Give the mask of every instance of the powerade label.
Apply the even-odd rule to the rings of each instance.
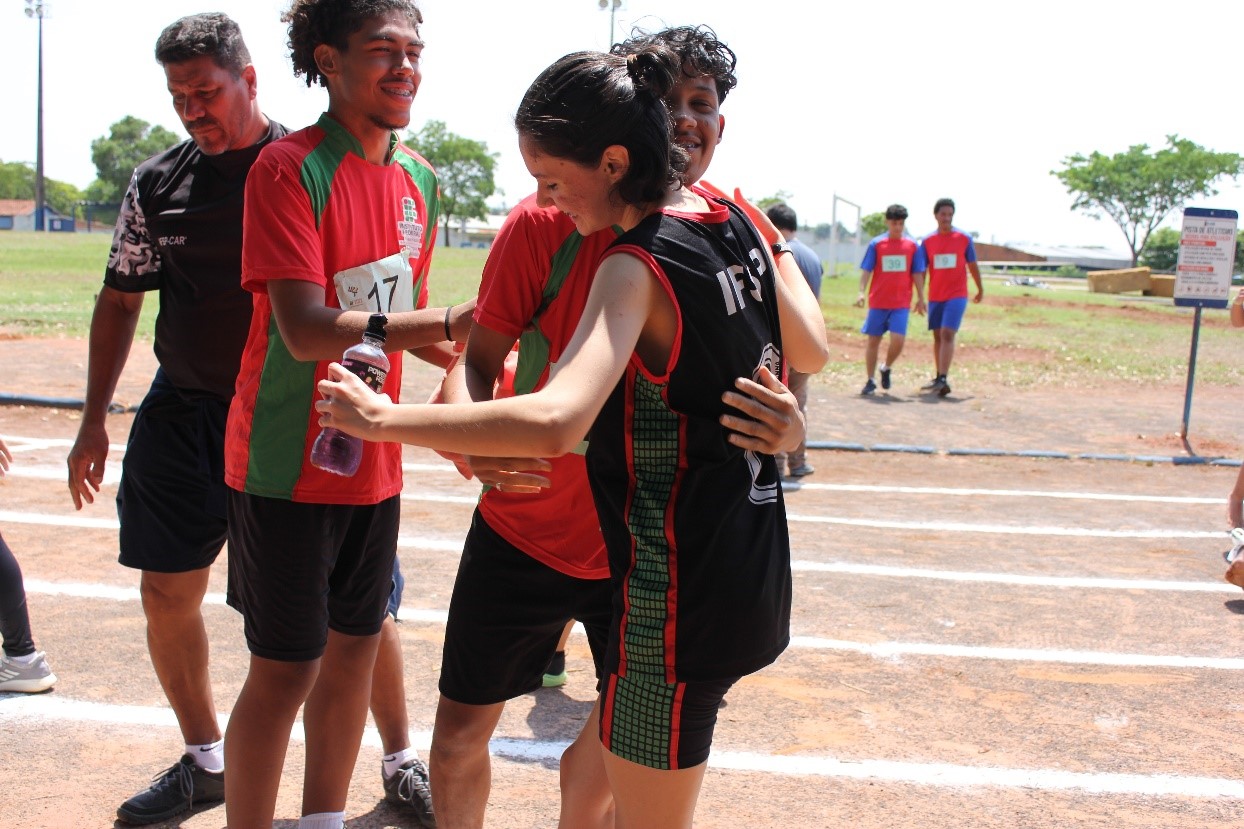
[[[360,378],[373,392],[380,393],[382,389],[387,376],[387,371],[371,364],[357,359],[344,359],[341,364],[345,368]]]

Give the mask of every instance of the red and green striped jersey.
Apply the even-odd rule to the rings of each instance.
[[[482,278],[475,318],[478,324],[520,341],[514,390],[521,395],[543,387],[574,332],[583,311],[601,255],[618,236],[611,227],[585,238],[579,234],[570,218],[553,207],[539,208],[535,196],[528,196],[509,214],[492,246]],[[507,493],[489,487],[480,499],[479,510],[491,528],[524,553],[558,571],[583,580],[609,577],[608,561],[581,451],[551,459],[552,469],[546,474],[554,484],[538,493]]]
[[[316,124],[265,147],[251,171],[246,186],[243,232],[242,285],[253,293],[254,310],[226,430],[226,481],[232,488],[256,495],[310,503],[375,504],[400,492],[402,483],[399,443],[366,443],[359,471],[348,479],[314,468],[309,461],[310,448],[320,429],[314,407],[317,382],[326,376],[327,361],[298,361],[290,354],[277,327],[266,287],[271,280],[296,279],[323,286],[325,307],[396,312],[427,305],[426,281],[439,213],[437,181],[430,164],[392,138],[388,164],[368,163],[357,138],[326,113]],[[396,402],[401,382],[401,352],[390,355],[391,367],[383,390]]]

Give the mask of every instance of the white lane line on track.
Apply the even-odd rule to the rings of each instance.
[[[1199,505],[1220,505],[1223,499],[1216,496],[1182,496],[1061,491],[1020,490],[985,488],[919,487],[900,485],[833,484],[807,482],[799,484],[799,490],[835,492],[883,493],[974,497],[985,496],[1129,502],[1142,502]],[[72,440],[29,438],[2,435],[14,451],[31,451],[48,448],[67,448],[72,446]],[[461,478],[455,467],[449,463],[403,462],[403,472],[446,474]],[[60,477],[65,477],[64,466],[35,465],[26,469],[40,470],[38,474],[27,474],[19,464],[10,470],[10,474],[31,477],[46,477],[41,468],[52,470]],[[117,467],[126,447],[118,444],[110,444],[110,468]],[[462,478],[463,485],[476,485]]]
[[[846,484],[806,483],[800,482],[798,491],[856,492],[865,493],[926,494],[952,496],[984,496],[1058,499],[1185,504],[1202,504],[1217,505],[1223,502],[1222,497],[1207,497],[1094,493],[1063,491],[1046,491],[970,488],[924,487]]]
[[[784,775],[882,781],[949,788],[1015,788],[1161,797],[1244,799],[1244,782],[1228,779],[1168,774],[1141,774],[1074,772],[1052,769],[1014,769],[906,761],[874,760],[848,761],[825,755],[774,756],[753,752],[716,749],[709,764],[715,769]],[[177,728],[175,717],[169,708],[112,705],[68,699],[54,695],[0,695],[0,721],[17,725],[91,722],[115,726]],[[492,739],[489,750],[495,756],[521,760],[557,761],[569,742],[502,738]],[[430,748],[431,732],[411,732],[412,744],[424,752]],[[363,744],[378,749],[381,745],[377,731],[369,726],[364,733]],[[290,739],[305,741],[301,722],[295,723]],[[227,725],[228,714],[219,714],[222,726]]]
[[[792,636],[790,646],[799,649],[845,651],[863,654],[874,658],[889,659],[907,656],[924,656],[1088,665],[1185,669],[1244,670],[1244,658],[1198,657],[1064,650],[1045,650],[1018,648],[901,642],[862,643],[808,636]]]
[[[1165,530],[1115,530],[1069,527],[1039,526],[1015,526],[953,522],[916,522],[888,521],[788,514],[788,521],[795,523],[816,523],[925,532],[968,533],[1131,539],[1209,539],[1226,540],[1226,534],[1219,531]],[[8,511],[0,511],[0,522],[113,529],[118,528],[115,520]],[[478,501],[475,496],[409,494],[401,496],[403,500],[473,505]]]
[[[864,643],[807,636],[792,636],[791,648],[806,650],[832,650],[859,653],[876,658],[895,658],[905,656],[924,656],[1060,663],[1130,667],[1204,668],[1222,670],[1244,670],[1244,659],[1230,658],[1173,656],[1062,650],[1045,650],[997,647],[895,642]],[[31,579],[26,581],[26,594],[34,594],[117,601],[140,601],[139,590],[135,588],[53,582]],[[446,623],[447,610],[404,608],[399,611],[399,620],[441,626]],[[226,599],[222,593],[208,593],[203,602],[210,605],[223,605]]]
[[[829,563],[792,560],[792,572],[816,572],[914,579],[925,579],[961,582],[1064,588],[1226,593],[1240,595],[1240,588],[1227,583],[1166,581],[1144,579],[1129,579],[1010,575],[1012,574],[936,570],[834,562]]]
[[[1213,539],[1226,540],[1226,534],[1220,531],[1162,530],[1118,530],[1047,526],[1016,526],[992,524],[974,524],[959,522],[919,521],[892,521],[821,516],[809,516],[787,513],[788,523],[816,523],[884,529],[908,530],[923,532],[946,532],[1075,537],[1151,539]]]

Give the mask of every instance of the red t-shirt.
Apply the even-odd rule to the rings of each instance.
[[[427,305],[427,278],[439,209],[436,175],[426,161],[393,140],[391,162],[380,166],[367,161],[355,136],[326,114],[318,123],[264,147],[247,178],[243,227],[242,286],[254,293],[254,310],[226,428],[226,483],[249,494],[309,503],[373,504],[393,496],[402,490],[401,444],[365,442],[359,472],[349,478],[330,474],[309,464],[310,449],[319,432],[316,383],[326,375],[328,361],[296,361],[281,340],[266,287],[271,280],[296,279],[322,286],[326,307],[390,312],[410,310]],[[383,389],[396,402],[401,382],[401,352],[390,354],[391,367]]]
[[[505,336],[520,338],[519,361],[514,384],[518,393],[535,391],[547,383],[550,369],[560,358],[581,317],[601,255],[617,235],[609,228],[584,239],[575,229],[572,220],[554,208],[539,208],[531,195],[512,210],[498,234],[485,265],[474,321]],[[491,527],[524,553],[558,571],[577,578],[599,579],[609,577],[608,562],[581,450],[552,460],[551,486],[537,494],[505,493],[489,487],[482,496],[478,509]]]
[[[922,243],[929,266],[928,302],[939,302],[968,296],[967,285],[967,264],[976,262],[976,254],[971,237],[955,228],[947,234],[936,232],[926,237]]]
[[[868,308],[890,310],[911,307],[913,286],[912,276],[913,270],[918,273],[923,272],[925,268],[919,246],[912,238],[891,239],[887,234],[873,238],[860,269],[871,272]]]

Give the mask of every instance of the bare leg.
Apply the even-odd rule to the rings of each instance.
[[[897,335],[891,332],[887,349],[886,366],[892,368],[902,352],[906,338],[902,335]]]
[[[875,373],[881,340],[881,336],[873,336],[869,335],[866,347],[865,361],[867,377],[872,378]]]
[[[248,674],[231,715],[227,729],[225,745],[226,818],[230,829],[271,829],[277,796],[290,734],[297,712],[314,685],[321,661],[281,662],[251,655]]]
[[[404,686],[402,650],[396,624],[391,616],[386,615],[382,628],[372,678],[370,709],[381,738],[384,755],[392,755],[409,747],[409,724]]]
[[[556,651],[565,653],[568,641],[574,626],[575,622],[572,618],[566,624],[560,636],[556,647]]]
[[[562,793],[559,829],[614,829],[615,813],[613,799],[604,765],[603,750],[599,738],[599,699],[578,736],[562,755],[560,767],[561,793]]]
[[[491,784],[491,760],[487,745],[504,709],[504,703],[485,705],[470,705],[452,701],[441,695],[437,710],[429,762],[432,789],[435,793],[438,829],[480,829],[483,825]]]
[[[943,329],[939,328],[933,330],[933,341],[932,346],[935,365],[935,377],[944,374],[944,370],[942,364],[942,349]]]
[[[940,340],[938,359],[939,373],[948,376],[953,359],[955,351],[956,330],[945,328],[939,330]]]
[[[304,716],[306,736],[306,765],[304,779],[302,815],[344,811],[350,782],[357,759],[371,694],[371,681],[380,635],[350,636],[330,630],[319,675],[306,701]]]
[[[185,742],[205,744],[220,740],[221,734],[214,705],[209,672],[209,646],[201,608],[208,584],[210,567],[182,573],[160,573],[143,571],[139,585],[147,627],[147,641],[154,669],[166,696],[176,716]]]
[[[703,763],[691,768],[675,770],[657,770],[621,758],[602,749],[604,766],[615,798],[617,811],[617,829],[691,829],[696,804],[707,764]]]

